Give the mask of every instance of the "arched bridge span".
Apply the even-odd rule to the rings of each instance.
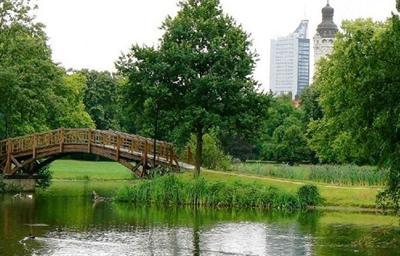
[[[14,138],[0,141],[0,172],[7,176],[11,176],[22,173],[34,174],[40,167],[66,154],[77,153],[88,153],[98,155],[118,162],[125,166],[141,178],[147,174],[146,170],[153,166],[154,152],[154,141],[151,139],[135,135],[120,132],[89,129],[61,129]],[[173,144],[157,140],[155,153],[156,165],[167,166],[179,170],[180,166],[177,157]]]

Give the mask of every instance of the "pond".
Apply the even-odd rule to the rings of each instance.
[[[392,216],[388,216],[372,213],[356,213],[316,211],[290,213],[261,211],[257,210],[171,208],[140,207],[127,204],[108,202],[93,203],[90,196],[74,195],[65,195],[50,193],[36,193],[31,197],[15,199],[10,195],[0,195],[0,255],[8,256],[21,255],[184,255],[398,255],[400,248],[400,237],[399,218]],[[27,239],[31,234],[35,239]],[[88,184],[82,184],[86,189]]]

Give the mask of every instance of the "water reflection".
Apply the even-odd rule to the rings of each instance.
[[[303,213],[284,213],[255,211],[222,210],[179,208],[159,208],[137,207],[128,204],[102,203],[95,205],[86,197],[37,196],[30,200],[22,199],[18,200],[3,195],[0,199],[0,255],[169,255],[396,255],[400,247],[400,230],[394,217],[369,214],[315,212]],[[20,241],[31,233],[37,239]]]

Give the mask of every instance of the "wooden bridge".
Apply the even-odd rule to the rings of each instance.
[[[107,131],[88,129],[59,129],[46,132],[0,141],[0,172],[7,176],[14,176],[20,174],[32,174],[36,173],[38,169],[67,154],[76,153],[88,153],[104,157],[120,163],[128,168],[138,176],[143,177],[147,175],[149,170],[154,164],[154,154],[156,166],[165,166],[179,170],[180,168],[173,144],[161,141],[157,141],[155,148],[154,141],[148,138],[114,131]]]

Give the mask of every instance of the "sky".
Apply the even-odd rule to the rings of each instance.
[[[45,24],[50,46],[53,52],[53,60],[66,68],[80,69],[85,68],[99,70],[115,71],[114,63],[123,52],[128,52],[132,44],[154,46],[158,45],[158,39],[162,36],[162,32],[159,28],[162,22],[168,15],[173,16],[178,12],[177,0],[36,0],[39,7],[37,14],[37,20]],[[270,40],[274,38],[287,35],[294,31],[302,19],[310,20],[309,29],[309,39],[314,36],[317,26],[322,20],[321,10],[326,4],[326,0],[220,0],[224,11],[235,19],[250,35],[253,42],[253,48],[259,55],[254,77],[262,84],[262,88],[269,90],[269,64]],[[330,0],[330,5],[335,8],[335,23],[339,26],[345,20],[370,17],[376,20],[385,20],[395,9],[395,0]],[[313,72],[313,51],[311,51],[311,69]]]

